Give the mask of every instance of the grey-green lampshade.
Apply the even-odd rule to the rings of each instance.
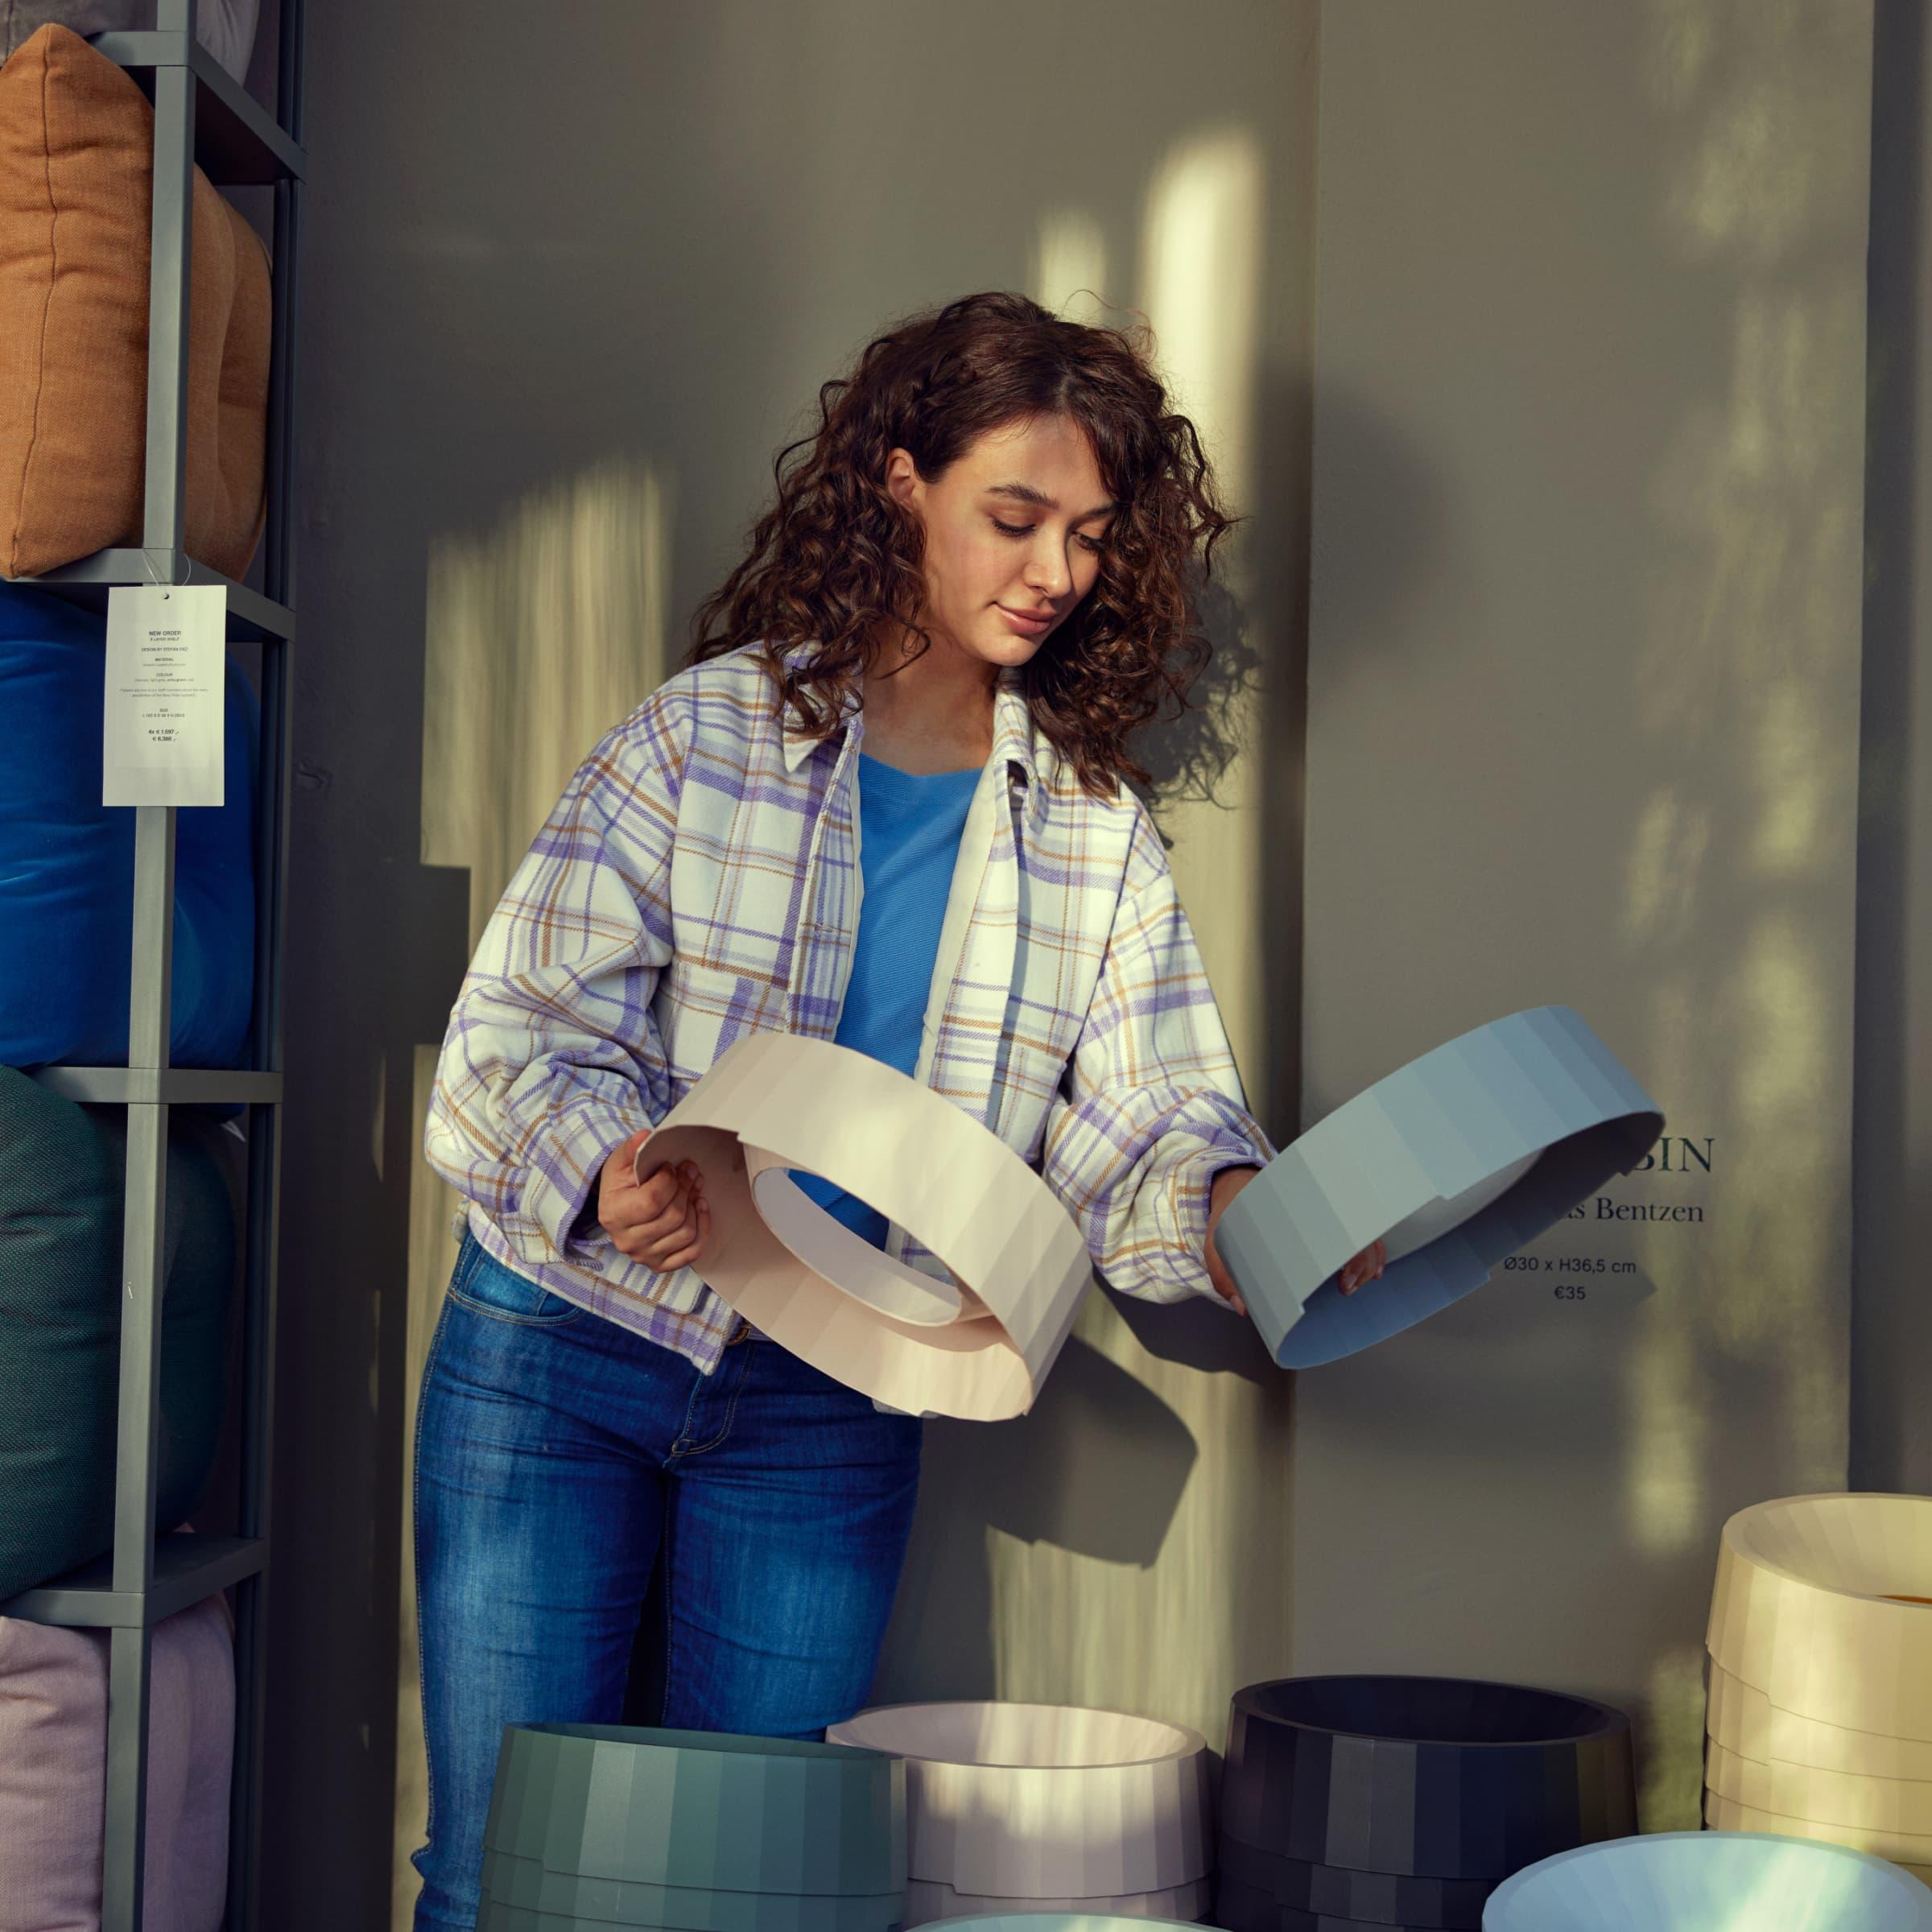
[[[529,1907],[501,1905],[486,1897],[483,1900],[477,1924],[477,1932],[580,1932],[580,1928],[595,1928],[597,1922],[573,1915],[538,1910]]]
[[[663,1929],[663,1932],[898,1932],[904,1915],[904,1895],[895,1892],[870,1897],[771,1893],[667,1887],[551,1871],[539,1861],[493,1850],[485,1852],[481,1885],[485,1897],[498,1904],[575,1916],[598,1923]]]
[[[485,1897],[477,1922],[477,1932],[614,1932],[621,1922],[601,1920],[572,1913],[549,1911],[530,1907],[501,1905]]]
[[[1178,1928],[1179,1932],[1199,1932],[1199,1928],[1187,1922],[1113,1913],[1053,1911],[1043,1913],[1028,1912],[958,1918],[943,1922],[946,1932],[1158,1932],[1160,1928]]]
[[[485,1895],[477,1923],[477,1932],[617,1932],[617,1929],[632,1926],[636,1922],[597,1916],[588,1912],[568,1912],[501,1902]],[[892,1932],[899,1932],[896,1921]]]
[[[859,1748],[729,1734],[575,1724],[506,1726],[485,1835],[485,1848],[569,1876],[684,1890],[871,1901],[902,1892],[906,1882],[904,1762]]]

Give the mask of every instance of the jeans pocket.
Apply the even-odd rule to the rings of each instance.
[[[448,1287],[450,1297],[472,1311],[498,1320],[522,1325],[550,1327],[571,1323],[584,1312],[580,1307],[530,1281],[497,1261],[472,1236],[467,1234]]]

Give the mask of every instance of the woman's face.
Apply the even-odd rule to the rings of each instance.
[[[934,483],[920,480],[909,452],[896,447],[889,457],[886,482],[896,497],[922,516],[926,535],[926,622],[937,649],[952,648],[993,667],[1018,666],[1030,660],[1094,584],[1113,509],[1086,436],[1070,419],[1058,415],[1007,424],[984,434]]]

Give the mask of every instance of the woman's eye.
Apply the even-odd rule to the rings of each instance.
[[[1009,526],[997,518],[992,518],[993,526],[1002,533],[1017,539],[1030,535],[1036,526]],[[1080,535],[1076,539],[1091,552],[1099,554],[1105,548],[1104,543]]]

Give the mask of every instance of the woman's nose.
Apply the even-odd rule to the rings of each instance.
[[[1034,559],[1026,574],[1030,587],[1044,599],[1056,599],[1062,595],[1071,576],[1063,559],[1049,557]]]

